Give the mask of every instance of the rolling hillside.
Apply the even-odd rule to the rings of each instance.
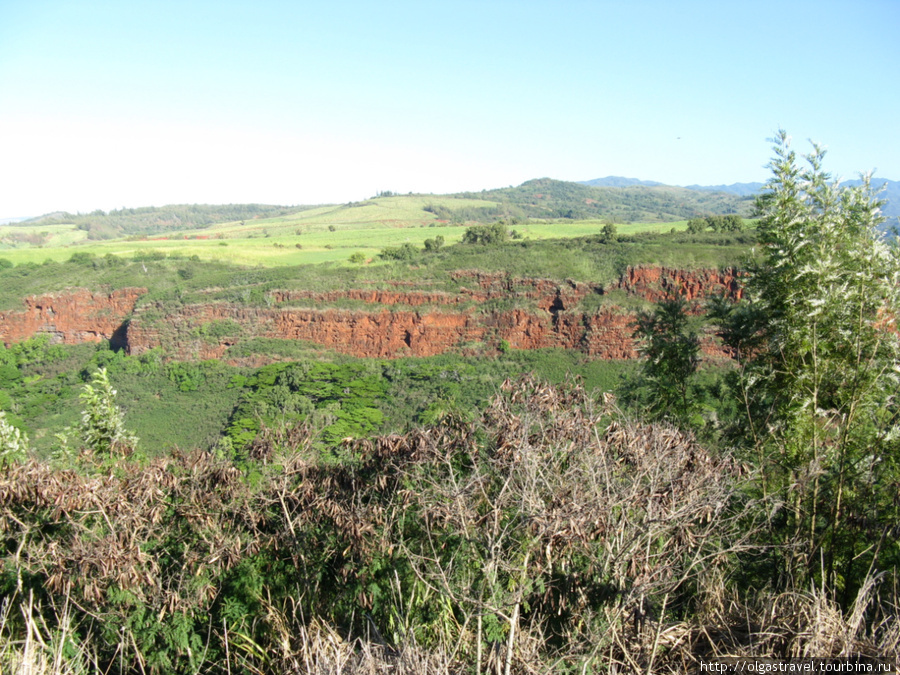
[[[339,226],[345,224],[366,225],[417,226],[441,219],[455,223],[474,222],[488,223],[503,218],[550,220],[560,219],[577,220],[610,218],[619,223],[676,221],[711,213],[736,213],[747,216],[752,203],[737,196],[646,183],[633,185],[622,182],[615,187],[597,187],[570,182],[542,178],[528,181],[517,187],[447,195],[381,195],[371,199],[339,205],[311,206],[285,206],[252,204],[214,205],[171,205],[159,207],[125,208],[108,212],[98,210],[87,214],[58,212],[6,225],[5,237],[42,243],[36,235],[62,225],[69,225],[85,234],[79,236],[92,240],[108,240],[134,236],[149,236],[203,230],[228,223],[241,227],[316,224]]]
[[[722,214],[733,213],[748,216],[752,207],[752,200],[725,193],[710,193],[676,187],[657,185],[633,185],[622,187],[597,187],[579,183],[542,178],[528,181],[517,187],[491,190],[480,193],[462,193],[457,196],[495,200],[506,205],[510,213],[521,217],[552,219],[561,218],[577,220],[595,218],[607,218],[617,222],[666,222],[687,219],[706,214]]]
[[[216,223],[264,218],[295,212],[313,207],[295,206],[291,207],[253,204],[205,205],[192,204],[155,207],[125,208],[106,212],[99,210],[86,214],[74,214],[59,212],[44,215],[40,217],[21,221],[18,225],[26,227],[42,227],[70,224],[85,232],[88,239],[96,240],[113,239],[126,236],[158,234],[172,231],[207,227]]]

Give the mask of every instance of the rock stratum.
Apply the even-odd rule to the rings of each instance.
[[[148,291],[144,288],[123,288],[107,293],[97,293],[81,288],[76,288],[54,293],[24,298],[25,310],[0,312],[0,341],[7,345],[46,333],[54,343],[71,344],[109,340],[117,347],[127,347],[126,331],[128,318],[133,314],[139,298]]]
[[[683,270],[660,267],[629,267],[615,283],[604,286],[568,280],[564,282],[464,270],[451,274],[459,287],[455,292],[354,289],[324,292],[298,290],[269,292],[265,308],[222,302],[188,304],[175,307],[154,302],[140,302],[146,288],[124,288],[104,294],[76,288],[24,299],[25,310],[0,312],[0,341],[8,344],[45,333],[55,342],[69,344],[105,340],[136,355],[160,347],[173,359],[228,359],[229,348],[248,338],[262,337],[306,341],[357,357],[394,358],[404,356],[431,356],[447,352],[474,353],[505,349],[535,349],[553,347],[577,350],[599,359],[629,359],[638,356],[632,333],[635,310],[615,302],[616,297],[654,302],[675,291],[692,302],[720,293],[737,300],[742,293],[736,269]],[[727,356],[709,335],[703,340],[704,352],[712,356]],[[603,296],[591,312],[579,308],[590,295]],[[350,300],[362,308],[352,310],[338,309],[328,305]]]

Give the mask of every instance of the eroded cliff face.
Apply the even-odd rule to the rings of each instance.
[[[275,291],[271,295],[276,304],[328,304],[340,300],[353,300],[374,305],[421,307],[456,307],[515,297],[520,300],[532,300],[539,307],[548,311],[553,307],[574,306],[590,292],[603,293],[603,287],[599,285],[570,282],[562,285],[549,279],[523,278],[502,274],[490,274],[474,271],[461,270],[451,273],[451,278],[460,285],[457,292],[394,291],[355,289],[328,292],[298,291]]]
[[[247,336],[301,340],[326,346],[338,352],[361,357],[394,358],[404,356],[431,356],[452,351],[464,353],[496,350],[505,342],[511,349],[531,349],[557,347],[579,350],[598,358],[624,359],[637,357],[631,334],[633,314],[612,309],[589,315],[577,313],[555,317],[547,312],[522,310],[482,313],[471,310],[464,312],[427,312],[382,310],[377,312],[303,309],[240,309],[224,304],[187,306],[162,321],[145,322],[137,311],[128,332],[130,352],[137,354],[156,347],[164,347],[184,358],[203,359],[224,357],[228,348]],[[213,341],[198,334],[197,327],[224,320],[241,324],[241,330]]]
[[[129,329],[129,347],[133,354],[162,346],[186,358],[224,358],[228,347],[249,336],[301,340],[327,346],[335,351],[359,357],[394,358],[402,356],[431,356],[451,351],[466,353],[491,351],[507,346],[516,350],[555,347],[578,350],[602,360],[637,358],[636,345],[632,337],[635,312],[611,305],[594,312],[578,312],[578,305],[589,294],[602,295],[612,289],[653,302],[678,289],[691,301],[719,293],[737,299],[741,290],[734,270],[701,270],[694,272],[665,268],[629,267],[620,279],[606,289],[599,285],[568,281],[562,284],[555,281],[460,270],[451,276],[461,286],[456,293],[395,290],[350,290],[321,293],[306,291],[273,291],[271,308],[247,308],[222,303],[185,306],[173,314],[159,320],[160,307],[149,306],[137,311]],[[525,302],[529,309],[485,311],[478,306],[485,302],[512,298]],[[234,333],[213,340],[202,334],[202,327],[216,322],[234,327]],[[340,310],[326,307],[339,300],[352,300],[370,305],[372,309]],[[708,336],[703,347],[708,355],[726,356]]]
[[[145,289],[132,288],[101,294],[79,289],[29,298],[24,311],[0,313],[0,340],[8,344],[41,333],[49,333],[56,342],[72,343],[112,339],[135,355],[160,346],[179,359],[226,358],[228,348],[246,338],[261,337],[310,341],[346,354],[363,357],[431,356],[451,351],[463,353],[489,352],[503,348],[528,349],[555,347],[578,350],[599,359],[629,359],[637,356],[633,333],[634,311],[606,303],[594,312],[579,311],[579,304],[590,294],[604,295],[614,290],[653,302],[678,289],[692,302],[717,293],[736,299],[741,293],[736,270],[682,270],[654,267],[630,267],[615,284],[607,286],[569,281],[564,282],[461,270],[451,276],[460,285],[456,292],[355,289],[329,292],[277,291],[270,294],[270,307],[250,307],[225,303],[188,304],[173,310],[152,302],[134,309]],[[515,299],[522,308],[490,310],[480,306],[489,301]],[[360,302],[365,309],[343,310],[327,307],[340,299]],[[704,341],[704,351],[710,355],[725,356],[710,337]]]
[[[739,279],[739,273],[736,268],[687,270],[650,266],[627,267],[617,284],[609,288],[620,289],[651,302],[657,302],[662,299],[669,293],[681,294],[688,302],[716,295],[724,295],[733,300],[742,298],[742,289]]]
[[[85,289],[71,289],[60,292],[28,297],[24,301],[25,309],[0,312],[0,341],[7,345],[41,334],[49,334],[54,343],[72,344],[110,340],[124,347],[127,341],[126,322],[132,314],[138,299],[148,290],[144,288],[124,288],[107,293],[94,293]]]

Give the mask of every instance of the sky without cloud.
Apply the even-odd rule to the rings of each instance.
[[[339,203],[367,198],[382,190],[442,193],[503,187],[543,176],[576,181],[616,174],[680,185],[765,181],[771,136],[781,126],[794,136],[796,149],[807,152],[809,137],[830,148],[825,167],[846,178],[873,169],[880,178],[900,179],[900,85],[900,3],[895,0],[722,2],[519,0],[372,2],[246,1],[0,0],[0,218],[178,203]]]

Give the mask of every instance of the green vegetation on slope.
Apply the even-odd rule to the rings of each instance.
[[[219,445],[241,451],[263,429],[303,422],[316,431],[319,447],[334,452],[343,438],[401,431],[451,412],[469,415],[482,408],[504,380],[531,371],[554,383],[578,375],[590,389],[609,391],[618,386],[622,376],[632,371],[634,364],[593,360],[581,354],[562,350],[512,351],[497,357],[466,357],[455,354],[389,361],[342,356],[318,346],[300,345],[290,340],[259,339],[235,346],[228,355],[264,356],[291,359],[260,368],[234,367],[219,361],[188,362],[164,361],[158,349],[134,357],[110,350],[106,343],[71,346],[51,345],[45,335],[0,350],[0,409],[8,412],[10,423],[28,433],[36,450],[46,456],[61,442],[57,435],[78,426],[82,404],[77,394],[95,371],[105,368],[127,414],[128,424],[149,454],[159,454],[175,447],[208,449]]]
[[[739,233],[671,233],[619,234],[614,242],[600,235],[545,240],[521,239],[494,246],[449,244],[427,252],[423,246],[413,246],[414,256],[388,262],[376,259],[364,264],[332,263],[266,267],[237,265],[200,259],[173,241],[168,253],[158,248],[136,252],[126,257],[115,255],[94,256],[86,251],[69,252],[65,262],[24,263],[0,267],[0,310],[21,308],[21,298],[74,286],[85,287],[93,291],[130,286],[147,288],[151,291],[141,302],[159,301],[196,302],[211,300],[226,300],[243,304],[266,305],[266,291],[299,289],[321,291],[355,288],[390,289],[409,284],[420,290],[458,291],[460,283],[451,279],[450,273],[460,269],[507,272],[515,276],[546,278],[562,282],[567,279],[604,284],[615,281],[628,265],[659,265],[687,269],[736,265],[756,239],[753,230]],[[423,233],[436,232],[426,228]]]
[[[496,200],[514,217],[547,219],[562,218],[577,220],[602,218],[617,222],[666,222],[689,219],[707,214],[735,214],[747,216],[752,212],[753,200],[726,193],[697,191],[684,188],[665,186],[650,187],[636,186],[621,188],[592,187],[578,183],[543,178],[528,181],[519,186],[485,191],[480,193],[460,193],[460,197]]]
[[[250,204],[224,205],[169,205],[162,207],[125,208],[108,212],[100,210],[87,214],[74,214],[59,212],[28,220],[8,228],[7,237],[18,231],[26,231],[41,236],[41,231],[65,224],[74,225],[76,229],[85,232],[88,239],[99,240],[135,235],[147,235],[173,231],[203,228],[216,223],[272,217],[296,212],[310,207],[292,207]]]
[[[524,238],[554,238],[598,234],[604,224],[619,223],[624,234],[658,229],[661,222],[681,229],[687,219],[713,214],[750,214],[751,201],[730,195],[674,188],[595,188],[575,183],[542,179],[511,188],[456,195],[383,195],[360,202],[329,206],[289,207],[257,205],[176,205],[79,214],[57,213],[21,223],[0,226],[0,250],[16,263],[68,259],[71,247],[102,256],[108,253],[126,257],[152,248],[177,249],[180,254],[246,264],[287,265],[305,262],[346,261],[354,252],[371,258],[382,248],[408,242],[418,246],[434,235],[419,228],[438,228],[449,244],[461,241],[467,224],[515,223]]]

